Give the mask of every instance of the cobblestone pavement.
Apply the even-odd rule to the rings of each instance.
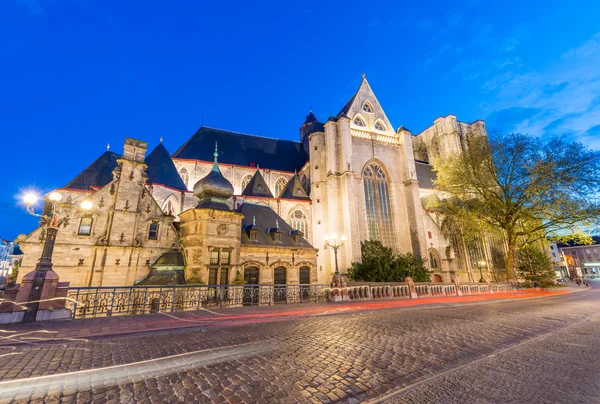
[[[0,402],[123,402],[230,402],[274,403],[299,402],[485,402],[600,402],[600,386],[597,381],[600,368],[600,317],[596,317],[600,300],[600,284],[594,289],[579,293],[535,299],[412,309],[400,308],[269,322],[255,318],[234,326],[193,328],[97,339],[44,343],[0,347]]]

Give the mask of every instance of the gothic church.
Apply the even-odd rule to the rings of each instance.
[[[126,138],[122,156],[108,150],[59,191],[62,195],[60,215],[66,219],[58,232],[53,258],[55,272],[72,286],[107,286],[197,283],[204,284],[226,284],[242,278],[247,282],[284,284],[329,283],[335,267],[333,252],[325,245],[325,235],[344,235],[346,239],[337,256],[342,273],[361,257],[361,241],[375,239],[397,252],[410,252],[426,259],[434,281],[449,282],[452,277],[467,283],[478,280],[480,271],[486,279],[493,280],[494,269],[502,266],[502,261],[495,258],[494,240],[483,240],[473,247],[441,233],[439,216],[424,207],[424,201],[438,193],[433,188],[434,175],[430,160],[463,150],[468,136],[487,135],[484,122],[462,123],[452,115],[435,119],[433,126],[414,136],[403,125],[395,131],[364,76],[359,88],[337,115],[319,123],[312,111],[301,126],[299,142],[248,135],[203,126],[171,155],[162,143],[146,156],[147,142]],[[44,226],[21,238],[21,245],[25,254],[20,276],[34,269],[41,252],[45,235]],[[86,213],[77,208],[83,200],[92,202],[93,208]]]

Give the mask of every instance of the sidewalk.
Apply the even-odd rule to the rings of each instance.
[[[480,295],[427,297],[415,299],[399,299],[363,300],[338,303],[301,304],[230,308],[168,313],[92,318],[87,319],[7,325],[0,328],[0,346],[49,342],[79,339],[93,339],[160,331],[200,327],[204,328],[209,327],[226,326],[278,321],[327,315],[387,309],[417,307],[425,308],[490,301],[555,296],[589,289],[568,287],[550,291],[538,290],[533,289]]]

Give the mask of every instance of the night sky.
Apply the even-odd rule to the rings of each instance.
[[[339,111],[359,86],[364,72],[394,127],[406,126],[415,134],[432,124],[436,117],[454,113],[460,121],[487,120],[488,130],[517,131],[543,136],[559,134],[600,149],[600,1],[446,1],[440,2],[214,1],[4,0],[0,2],[0,120],[2,179],[0,190],[0,238],[12,239],[35,228],[37,221],[27,215],[19,199],[28,188],[46,192],[66,184],[111,145],[111,150],[121,153],[125,136],[147,141],[151,151],[163,136],[165,145],[172,153],[202,125],[270,137],[298,140],[298,128],[311,108],[322,122]]]

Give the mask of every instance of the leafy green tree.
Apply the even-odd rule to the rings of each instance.
[[[561,244],[574,245],[590,245],[594,244],[594,239],[589,235],[584,233],[578,232],[566,234],[549,237],[548,240],[553,243]]]
[[[537,245],[529,244],[518,250],[517,257],[518,262],[517,267],[519,277],[523,279],[527,285],[532,286],[536,283],[543,287],[549,287],[555,285],[555,273],[552,262],[547,252],[543,250]]]
[[[384,246],[378,241],[365,241],[361,247],[362,263],[352,263],[352,267],[348,271],[348,276],[351,280],[367,282],[403,282],[407,276],[412,277],[415,282],[430,282],[429,272],[424,265],[424,260],[416,257],[409,253],[395,255],[391,249]]]
[[[571,229],[576,226],[588,226],[597,222],[600,217],[600,203],[597,191],[600,187],[600,152],[588,150],[582,143],[568,143],[562,138],[555,137],[545,141],[531,135],[511,134],[510,135],[476,136],[469,136],[464,151],[445,158],[437,158],[432,162],[437,175],[435,187],[451,196],[440,202],[440,209],[446,216],[454,218],[466,232],[470,226],[476,231],[483,229],[499,229],[506,240],[508,248],[507,261],[507,276],[509,280],[516,280],[515,268],[518,248]]]

